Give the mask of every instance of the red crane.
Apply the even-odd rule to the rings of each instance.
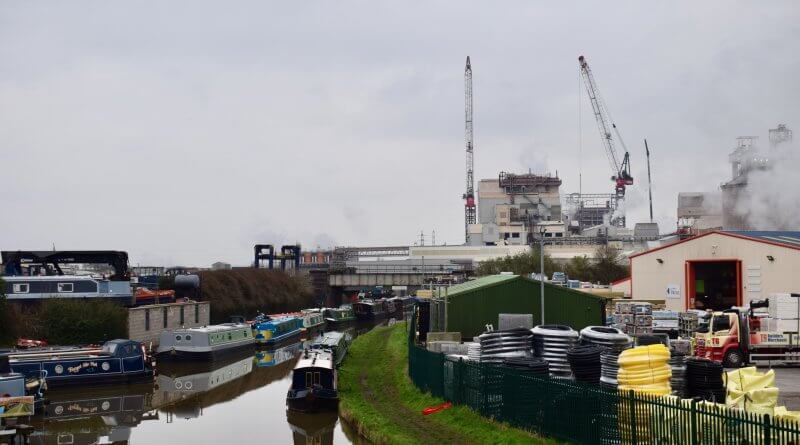
[[[622,215],[616,219],[617,224],[624,227],[625,223],[623,202],[625,194],[626,186],[633,184],[633,178],[630,173],[630,164],[629,153],[615,124],[611,118],[607,108],[601,97],[591,70],[584,56],[580,56],[578,59],[581,72],[597,123],[610,165],[614,175],[610,178],[614,181],[618,210]],[[625,152],[621,163],[618,162],[618,156],[611,131],[612,127],[620,144]]]

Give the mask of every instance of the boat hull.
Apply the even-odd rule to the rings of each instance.
[[[278,337],[273,337],[266,339],[257,338],[256,346],[264,348],[272,348],[287,344],[292,343],[298,340],[301,336],[303,330],[297,329],[297,330],[287,333]]]
[[[387,315],[385,312],[382,312],[377,314],[373,313],[359,314],[358,312],[356,315],[356,319],[362,321],[370,321],[381,320],[385,319]]]
[[[178,348],[168,351],[163,351],[156,355],[158,359],[164,361],[216,361],[226,359],[255,349],[255,342],[249,342],[222,349],[199,351],[186,350]]]
[[[337,392],[329,390],[317,391],[309,389],[303,390],[290,390],[287,396],[287,408],[292,411],[310,413],[336,411],[338,407],[339,400]]]

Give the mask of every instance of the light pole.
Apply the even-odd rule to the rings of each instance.
[[[540,298],[541,324],[544,325],[545,323],[545,305],[544,282],[545,277],[544,264],[544,240],[546,229],[544,226],[540,226],[539,230],[540,238]]]

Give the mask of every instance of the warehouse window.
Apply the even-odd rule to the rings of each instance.
[[[148,331],[150,330],[150,311],[149,309],[145,309],[145,330]]]

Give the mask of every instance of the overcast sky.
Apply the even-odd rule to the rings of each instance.
[[[562,193],[578,191],[578,171],[583,171],[583,192],[611,193],[611,173],[578,71],[577,56],[584,53],[630,151],[636,184],[629,189],[628,224],[647,219],[646,167],[642,140],[646,137],[651,147],[655,213],[663,231],[674,230],[678,191],[713,191],[730,175],[727,159],[738,135],[758,135],[766,144],[767,130],[782,122],[800,132],[800,6],[795,2],[628,2],[600,9],[601,2],[393,2],[207,2],[194,0],[121,2],[3,1],[0,9],[0,249],[116,249],[130,252],[132,264],[207,265],[216,260],[247,264],[254,243],[301,242],[304,246],[413,244],[421,229],[447,244],[463,243],[464,140],[463,75],[465,56],[471,56],[474,73],[476,179],[494,177],[501,171],[556,172],[563,180]]]

